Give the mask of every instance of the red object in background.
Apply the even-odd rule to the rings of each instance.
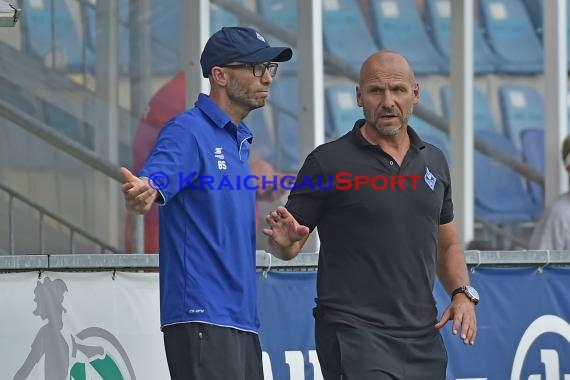
[[[180,72],[158,90],[153,96],[149,102],[144,114],[139,121],[139,126],[136,133],[133,146],[133,165],[132,172],[136,174],[142,167],[156,140],[160,130],[170,119],[185,110],[185,77],[184,72]],[[145,232],[144,253],[158,253],[159,249],[158,232],[158,205],[153,205],[149,212],[144,216]],[[132,217],[130,213],[126,218],[125,233],[125,246],[126,252],[132,252],[134,248],[132,237]]]
[[[144,114],[139,121],[139,126],[136,133],[133,146],[133,165],[132,172],[136,174],[140,171],[158,136],[160,129],[172,118],[185,110],[185,77],[184,72],[180,72],[158,90],[150,100]],[[153,205],[144,217],[145,232],[144,253],[159,253],[158,225],[159,215],[157,205]],[[263,160],[257,160],[251,164],[252,173],[259,176],[266,176],[270,178],[276,174],[280,179],[283,174],[275,172],[273,167],[267,162]],[[285,193],[283,188],[267,190],[262,188],[261,184],[257,184],[260,188],[256,192],[256,201],[273,202]],[[134,248],[132,236],[132,215],[128,214],[126,219],[125,232],[125,252],[133,252]],[[256,202],[256,224],[259,224],[259,209]]]

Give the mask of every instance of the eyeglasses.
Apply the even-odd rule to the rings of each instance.
[[[271,77],[275,77],[278,67],[278,63],[271,62],[266,64],[261,63],[259,64],[248,64],[250,63],[239,64],[225,65],[220,67],[233,68],[235,69],[240,68],[245,68],[252,67],[252,72],[255,77],[263,77],[267,69]]]

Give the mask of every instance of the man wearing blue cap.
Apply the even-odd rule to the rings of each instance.
[[[210,95],[199,94],[195,106],[170,120],[161,130],[157,140],[138,177],[125,168],[120,168],[125,181],[122,187],[128,211],[145,214],[155,202],[161,205],[159,222],[161,324],[171,379],[224,380],[228,379],[247,380],[263,379],[260,342],[257,333],[259,325],[256,303],[255,250],[255,191],[231,186],[208,186],[205,179],[219,185],[226,178],[244,178],[251,174],[248,160],[252,134],[242,120],[253,110],[264,106],[279,63],[291,59],[292,51],[287,47],[270,47],[260,32],[244,27],[224,27],[209,38],[200,58],[203,76],[210,79]]]

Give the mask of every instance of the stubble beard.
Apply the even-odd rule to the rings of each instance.
[[[378,134],[382,136],[389,137],[394,136],[398,134],[405,124],[403,118],[400,116],[398,116],[400,120],[400,125],[393,127],[383,127],[379,125],[371,112],[365,107],[363,107],[363,111],[366,122],[370,125],[376,130]]]
[[[239,105],[245,109],[248,113],[258,108],[264,107],[267,99],[261,98],[255,98],[251,97],[246,88],[242,87],[236,82],[231,82],[228,88],[227,93],[230,100],[234,103]]]

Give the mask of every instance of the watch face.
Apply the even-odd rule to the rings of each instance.
[[[466,286],[466,291],[467,295],[476,300],[479,301],[479,295],[477,291],[472,287],[470,286]]]

